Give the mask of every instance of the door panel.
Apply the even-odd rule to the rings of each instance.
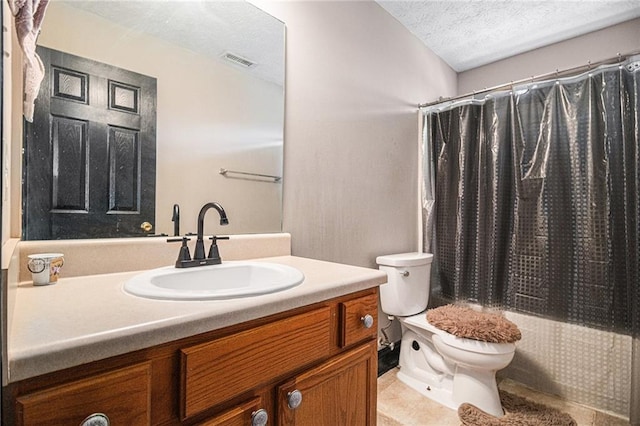
[[[141,153],[139,143],[139,132],[137,131],[114,127],[110,127],[108,131],[109,135],[108,141],[109,161],[109,204],[108,213],[127,212],[135,212],[139,210],[140,194],[140,173]]]
[[[84,121],[53,116],[51,129],[52,149],[52,211],[69,211],[88,212],[88,182],[87,178],[89,165],[87,131],[87,122]]]
[[[279,426],[298,425],[310,426],[339,425],[366,426],[375,424],[375,412],[377,357],[374,344],[367,344],[337,357],[292,379],[278,388],[277,415]],[[296,390],[301,397],[300,403],[297,407],[291,408],[289,398]]]
[[[42,239],[91,238],[137,236],[146,235],[139,225],[144,222],[155,223],[156,117],[156,79],[94,61],[39,46],[38,52],[45,65],[46,76],[41,87],[36,103],[33,123],[25,123],[25,139],[23,211],[23,238],[29,240]]]

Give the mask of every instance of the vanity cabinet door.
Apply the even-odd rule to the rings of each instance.
[[[16,412],[19,425],[55,426],[66,425],[80,425],[92,415],[104,415],[110,423],[88,423],[98,425],[103,424],[137,426],[150,424],[151,400],[151,367],[149,362],[137,365],[20,396],[16,401]]]
[[[211,418],[203,422],[198,423],[197,426],[262,426],[266,425],[269,417],[262,398],[258,397],[238,405]]]
[[[333,358],[327,362],[300,375],[295,377],[277,388],[277,424],[281,426],[288,425],[320,426],[325,425],[335,425],[366,426],[375,424],[377,359],[375,342],[371,342]]]

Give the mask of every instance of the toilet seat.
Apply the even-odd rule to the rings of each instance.
[[[487,342],[466,338],[457,337],[445,331],[434,326],[427,321],[425,311],[413,316],[401,318],[401,320],[416,327],[419,327],[439,336],[444,343],[450,346],[472,352],[484,354],[507,354],[515,351],[515,343],[497,343]]]

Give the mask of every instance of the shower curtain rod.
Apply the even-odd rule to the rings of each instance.
[[[526,78],[472,92],[452,97],[444,98],[434,101],[418,105],[419,109],[444,103],[463,99],[476,96],[476,95],[495,91],[509,89],[516,85],[535,82],[545,80],[552,78],[560,78],[574,75],[585,72],[602,65],[610,65],[623,62],[636,55],[640,54],[640,50],[622,55],[618,53],[616,57],[606,59],[593,63],[590,62],[585,65],[574,67],[559,71],[556,68],[556,71]]]

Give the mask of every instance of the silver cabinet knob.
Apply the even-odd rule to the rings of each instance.
[[[369,314],[364,315],[366,316],[361,317],[361,321],[363,322],[365,328],[370,328],[372,327],[374,322],[374,318]]]
[[[80,426],[109,426],[110,422],[109,418],[103,413],[94,413],[89,416],[81,422]]]
[[[258,410],[257,410],[252,413],[251,422],[251,426],[263,426],[267,425],[268,419],[268,414],[266,410],[264,409],[260,409]]]
[[[294,409],[298,408],[300,405],[302,401],[302,393],[298,390],[297,389],[287,394],[288,399],[287,400],[289,408]]]

